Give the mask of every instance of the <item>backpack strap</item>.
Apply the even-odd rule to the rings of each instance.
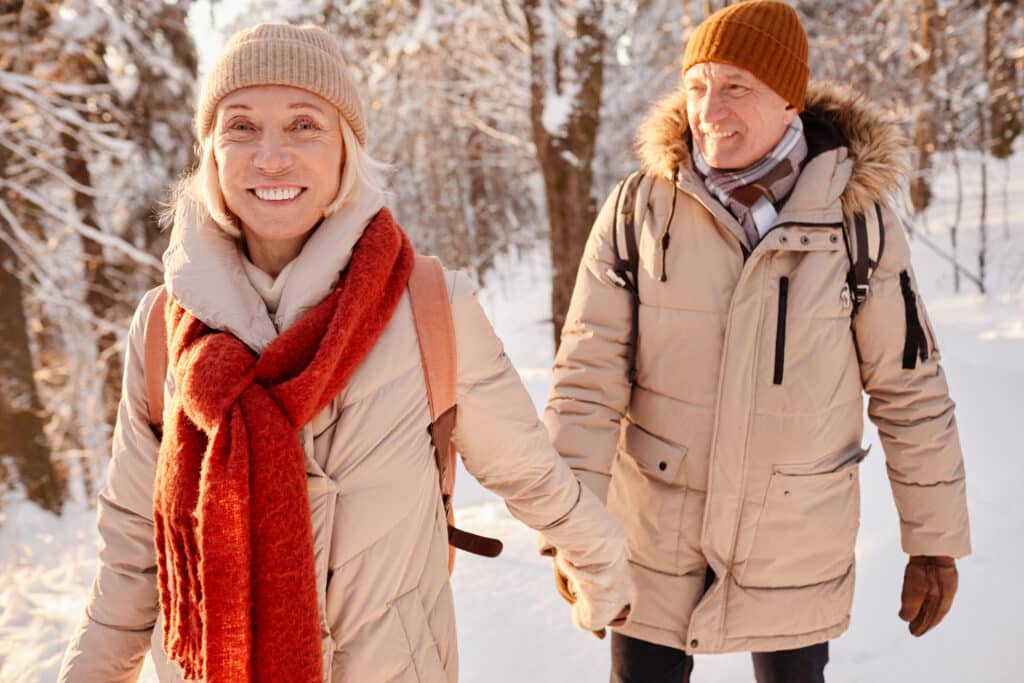
[[[162,434],[164,386],[168,364],[167,332],[165,318],[166,305],[168,294],[166,287],[161,285],[147,316],[144,327],[144,365],[143,370],[148,402],[150,427],[159,440]]]
[[[616,208],[614,215],[612,241],[615,254],[615,264],[606,273],[615,284],[623,288],[629,289],[636,295],[638,291],[639,252],[636,231],[635,208],[640,184],[645,174],[641,171],[636,171],[619,183],[615,204]]]
[[[449,543],[452,549],[457,548],[479,555],[495,557],[501,553],[503,546],[499,540],[478,535],[456,528],[453,523],[452,500],[456,467],[455,450],[450,440],[457,416],[456,393],[456,341],[449,293],[442,266],[436,257],[417,255],[408,286],[423,368],[431,417],[430,433],[438,468],[441,493],[448,521]],[[450,551],[448,569],[452,569],[453,555]]]
[[[880,206],[876,201],[871,209],[866,212],[855,212],[852,217],[852,226],[849,222],[844,225],[844,239],[850,263],[847,279],[852,298],[854,316],[869,295],[869,282],[877,266],[884,248],[884,225]]]
[[[616,196],[612,235],[612,243],[615,256],[614,266],[606,271],[608,278],[616,285],[631,292],[633,301],[632,312],[631,343],[634,360],[638,331],[639,291],[638,286],[639,254],[637,237],[635,208],[640,184],[645,175],[642,171],[635,171],[620,182]],[[631,382],[635,380],[635,361],[631,359],[630,363],[629,378]]]

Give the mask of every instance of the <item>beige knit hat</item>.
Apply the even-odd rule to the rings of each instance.
[[[773,0],[750,0],[729,6],[709,16],[698,26],[687,43],[683,61],[683,74],[694,64],[712,61],[729,64],[747,70],[772,89],[799,111],[803,111],[809,74],[807,36],[794,9],[786,3]]]
[[[228,41],[222,53],[205,78],[196,113],[195,123],[199,140],[205,140],[212,129],[217,105],[225,96],[241,88],[260,85],[285,85],[307,90],[333,103],[350,126],[361,145],[366,145],[366,125],[359,96],[339,47],[326,31],[316,26],[295,26],[283,23],[263,23],[236,33]]]

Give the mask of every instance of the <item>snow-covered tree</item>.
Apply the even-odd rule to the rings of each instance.
[[[556,346],[570,301],[580,258],[597,210],[593,189],[593,160],[595,153],[603,82],[605,43],[603,24],[604,2],[600,0],[577,0],[571,3],[552,0],[524,0],[522,5],[530,48],[530,117],[535,151],[543,180],[547,210],[552,271],[552,313]]]
[[[3,156],[0,238],[4,244],[4,305],[20,309],[24,334],[4,329],[3,363],[20,366],[19,381],[0,389],[0,415],[33,413],[32,429],[7,446],[9,479],[19,481],[33,499],[56,511],[64,494],[64,470],[91,495],[93,477],[92,456],[105,452],[119,390],[123,340],[126,323],[141,293],[158,279],[160,242],[153,213],[166,186],[191,159],[189,100],[194,84],[195,54],[184,24],[188,3],[148,0],[92,2],[84,0],[0,2],[0,152]],[[28,471],[50,472],[46,485],[29,480]]]
[[[369,130],[368,149],[375,157],[393,164],[390,206],[419,249],[439,255],[450,266],[465,268],[479,282],[484,280],[496,254],[508,248],[530,246],[543,234],[534,184],[535,170],[526,111],[529,95],[528,60],[524,25],[517,5],[501,0],[454,0],[447,2],[396,0],[368,3],[357,0],[307,0],[284,7],[271,0],[254,0],[244,15],[223,27],[226,35],[259,21],[284,20],[319,24],[336,36],[364,100]]]

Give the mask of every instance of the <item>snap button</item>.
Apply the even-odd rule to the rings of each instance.
[[[804,235],[800,239],[801,244],[806,245],[808,244],[810,240],[808,236]]]
[[[830,242],[834,243],[838,242],[838,236],[834,234],[833,234],[831,235],[830,236]]]
[[[786,235],[782,235],[781,237],[780,235],[779,241],[784,244],[788,242],[788,238]]]
[[[658,466],[660,471],[665,471],[667,468],[667,463],[663,461],[661,461]]]

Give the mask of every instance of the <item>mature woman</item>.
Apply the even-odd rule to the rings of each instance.
[[[177,192],[170,245],[164,257],[169,355],[161,439],[150,426],[141,347],[155,291],[143,298],[129,332],[125,376],[108,482],[99,499],[100,567],[84,617],[66,653],[59,680],[92,683],[134,680],[150,647],[161,681],[456,681],[456,637],[448,568],[448,538],[428,426],[431,418],[407,284],[414,259],[408,240],[383,205],[381,167],[365,153],[366,122],[342,55],[322,29],[267,23],[234,35],[206,79],[196,114],[202,164]],[[504,499],[514,515],[557,545],[577,599],[572,617],[580,628],[600,629],[624,612],[630,591],[621,530],[554,453],[515,372],[462,274],[446,274],[456,340],[458,418],[451,436],[471,474]]]

